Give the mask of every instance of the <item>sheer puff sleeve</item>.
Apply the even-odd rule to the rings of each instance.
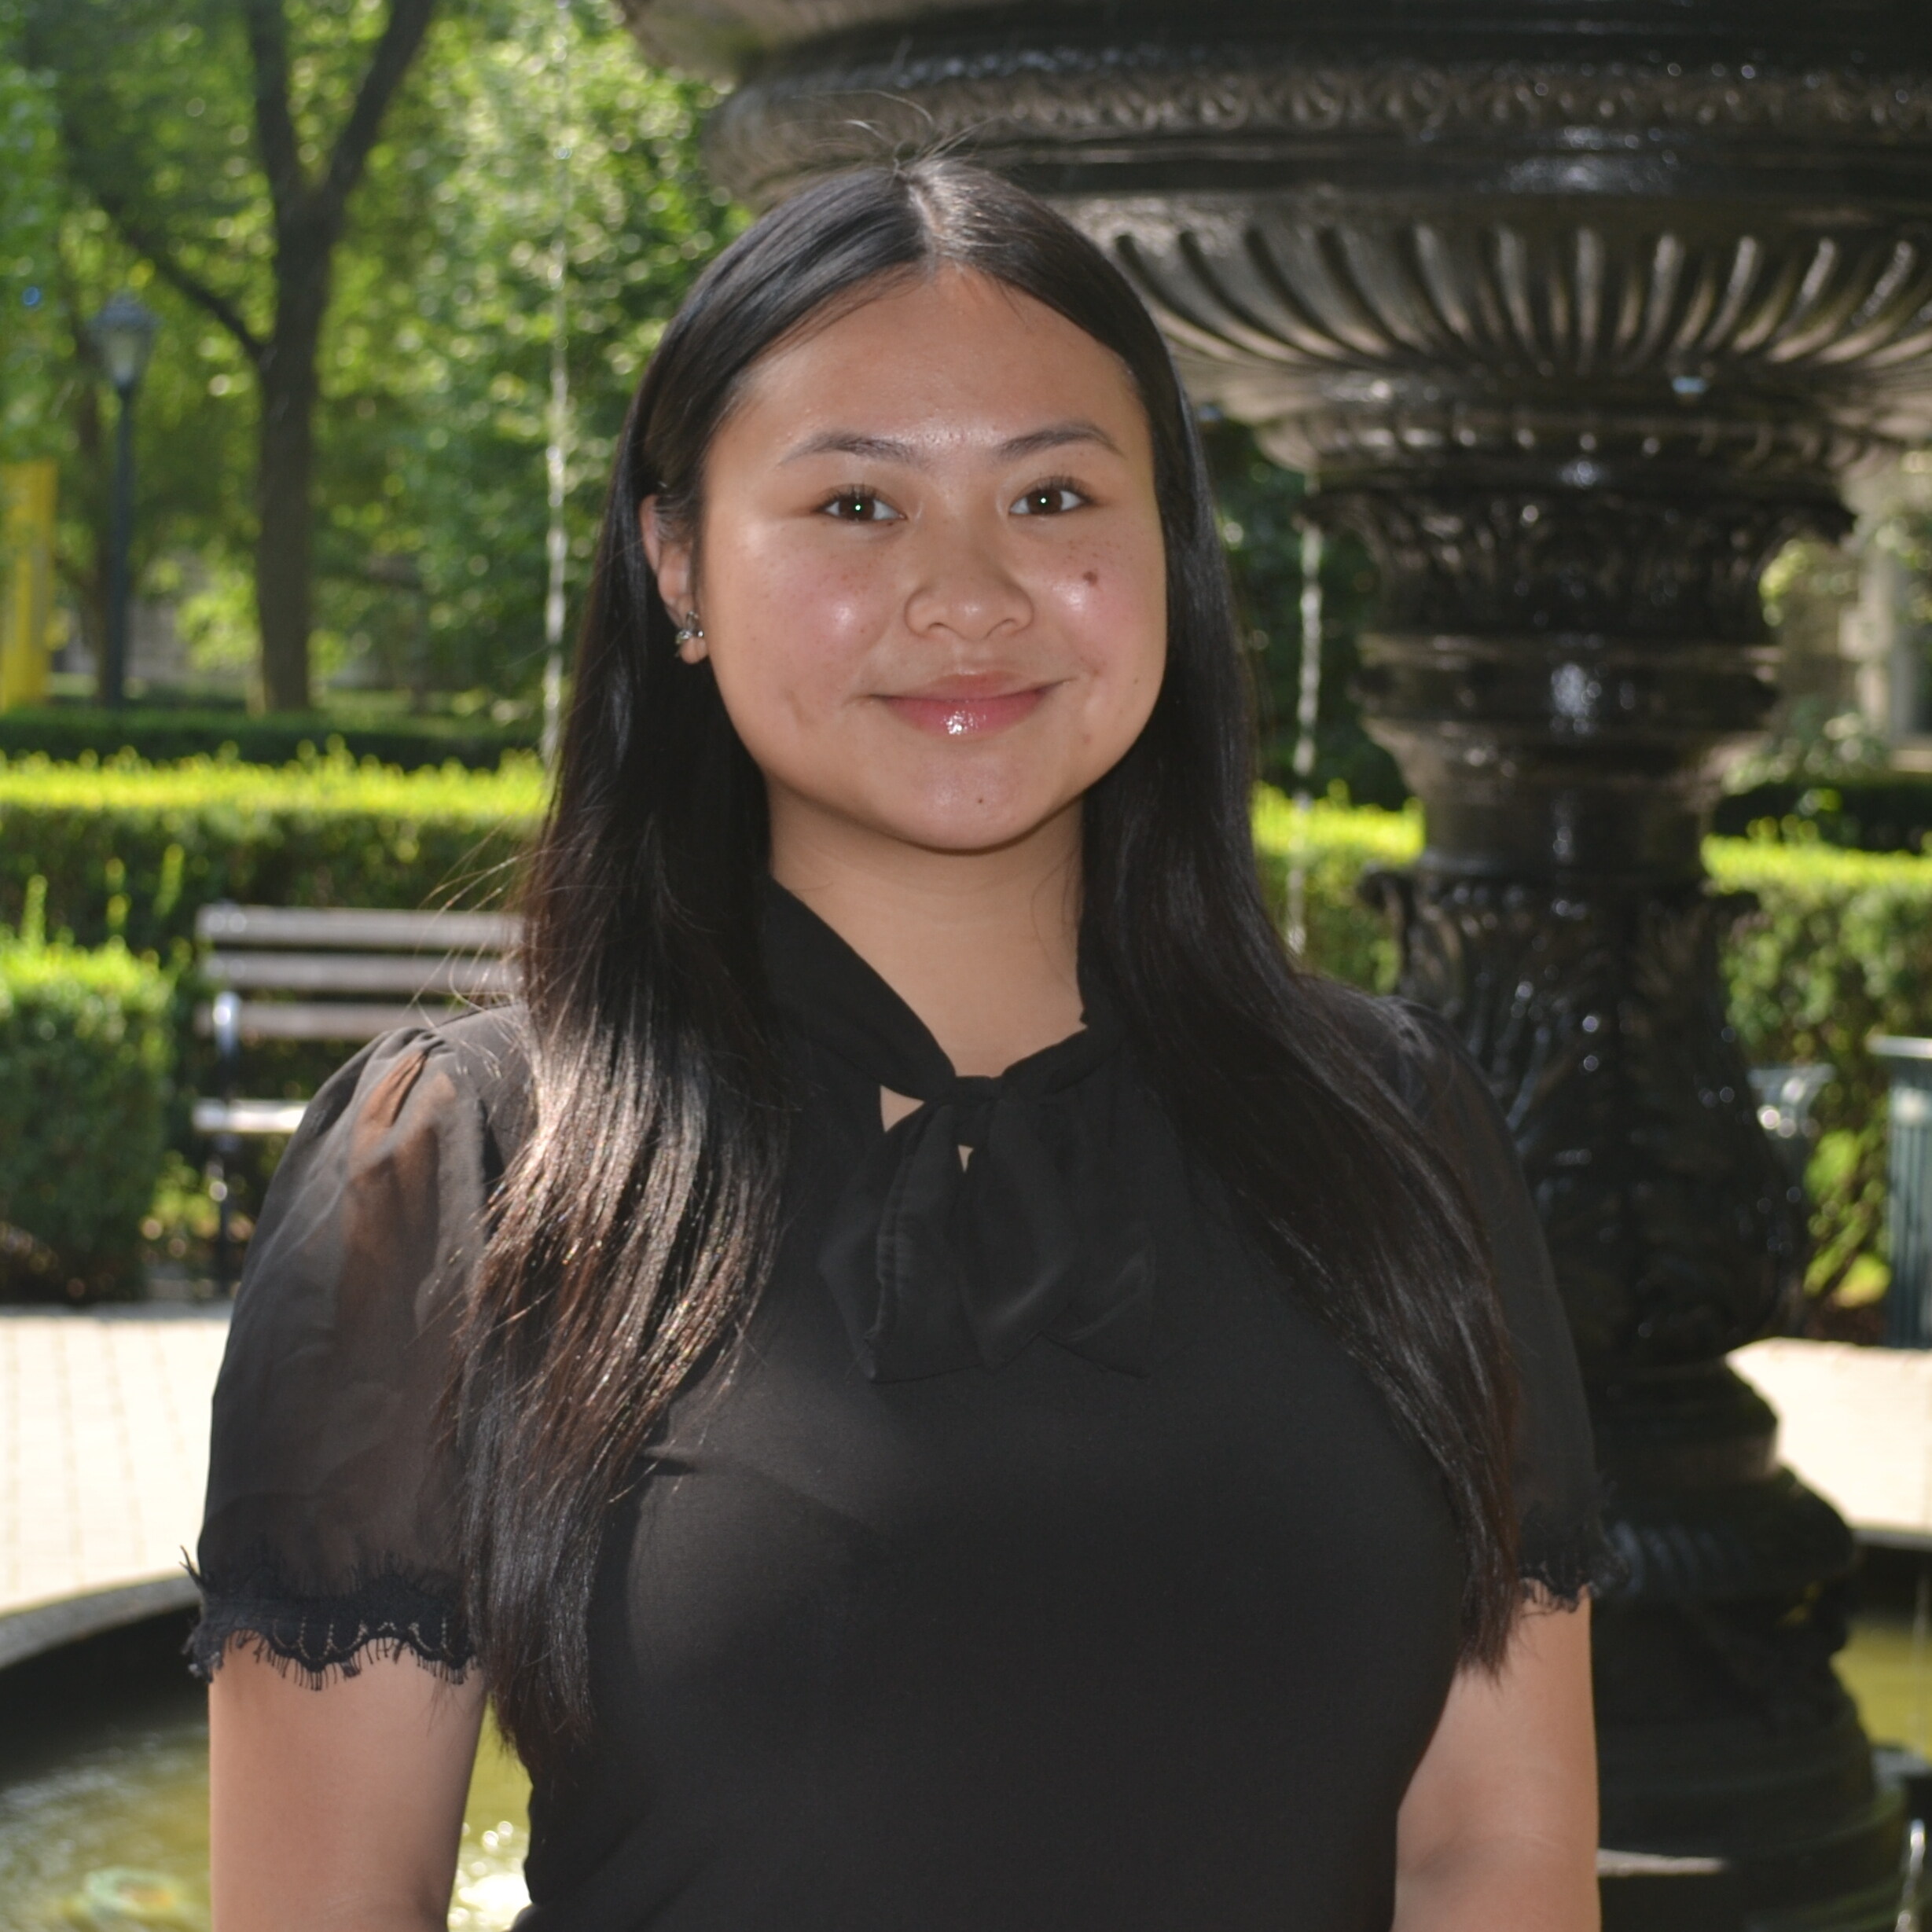
[[[1482,1074],[1440,1014],[1408,1001],[1379,1001],[1396,1036],[1398,1085],[1437,1149],[1449,1160],[1460,1181],[1493,1258],[1502,1310],[1511,1342],[1519,1385],[1519,1409],[1512,1471],[1520,1540],[1520,1570],[1526,1585],[1567,1605],[1614,1584],[1622,1572],[1601,1528],[1600,1486],[1584,1390],[1546,1243],[1507,1123]]]
[[[453,1451],[443,1437],[443,1399],[455,1320],[485,1235],[490,1197],[517,1122],[523,1065],[515,1011],[503,1009],[381,1038],[341,1068],[318,1093],[274,1178],[248,1256],[214,1401],[209,1481],[197,1573],[204,1609],[190,1647],[198,1674],[211,1675],[235,1644],[314,1684],[355,1672],[364,1653],[413,1655],[448,1677],[461,1679],[474,1656],[463,1617]]]

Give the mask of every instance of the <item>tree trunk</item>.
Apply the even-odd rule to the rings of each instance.
[[[319,337],[329,298],[330,237],[285,230],[278,252],[280,293],[275,331],[259,365],[262,410],[257,477],[256,602],[261,639],[263,701],[270,711],[306,711],[311,703],[309,648],[311,626],[312,489]]]

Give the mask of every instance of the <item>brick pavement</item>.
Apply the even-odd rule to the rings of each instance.
[[[205,1481],[208,1403],[227,1330],[227,1306],[149,1305],[80,1311],[0,1309],[0,1664],[53,1642],[184,1600],[181,1553],[194,1544]]]

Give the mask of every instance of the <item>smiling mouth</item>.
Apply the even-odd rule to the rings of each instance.
[[[976,680],[947,680],[914,693],[884,695],[881,700],[894,715],[918,729],[938,736],[956,739],[986,736],[1012,727],[1035,711],[1052,688],[1051,684],[1001,689]]]

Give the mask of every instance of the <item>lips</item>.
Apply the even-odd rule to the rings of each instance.
[[[1032,714],[1043,701],[1052,686],[1041,685],[1016,688],[1007,678],[959,678],[942,680],[916,692],[883,696],[882,701],[895,716],[920,731],[955,740],[988,735],[1010,728]]]

